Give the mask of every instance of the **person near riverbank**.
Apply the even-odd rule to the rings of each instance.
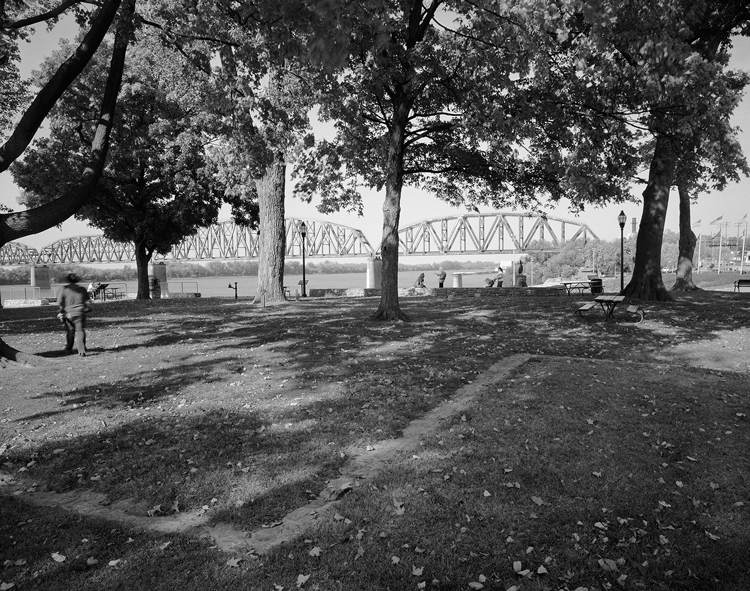
[[[58,317],[64,324],[66,331],[66,346],[65,353],[72,354],[74,342],[77,348],[78,354],[82,357],[86,355],[86,334],[85,330],[86,316],[90,310],[90,298],[87,290],[77,284],[78,277],[72,273],[67,276],[68,283],[60,290],[57,300],[57,304],[59,308]]]
[[[425,276],[422,272],[418,277],[414,284],[415,289],[416,288],[426,288],[424,281]]]
[[[443,288],[444,287],[444,283],[447,275],[443,268],[441,266],[438,273],[436,273],[436,274],[438,278],[439,288]]]
[[[494,283],[495,281],[497,288],[502,287],[504,274],[503,268],[500,264],[496,269],[496,275],[494,279]]]

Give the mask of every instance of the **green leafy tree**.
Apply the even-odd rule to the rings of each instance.
[[[652,138],[652,150],[647,183],[643,195],[643,208],[638,235],[634,273],[623,293],[627,296],[644,299],[671,300],[662,280],[662,244],[669,193],[678,172],[685,177],[685,189],[702,182],[712,174],[702,163],[717,162],[718,153],[731,154],[731,165],[748,170],[733,131],[727,122],[747,81],[746,76],[726,70],[731,35],[745,31],[750,14],[747,2],[715,0],[671,0],[666,2],[645,4],[636,0],[608,3],[604,20],[597,16],[598,28],[592,36],[610,48],[610,75],[627,81],[627,90],[621,94],[635,124],[648,131]],[[689,233],[689,218],[683,218],[682,227]]]
[[[351,44],[344,67],[323,82],[320,116],[335,123],[336,138],[319,142],[298,162],[296,192],[306,198],[323,194],[322,211],[346,207],[356,210],[360,204],[359,185],[385,190],[382,242],[383,278],[380,305],[372,317],[387,320],[406,319],[397,302],[398,234],[402,188],[406,183],[428,190],[450,203],[473,209],[480,204],[537,208],[545,198],[556,200],[566,196],[578,204],[602,198],[625,199],[626,181],[637,161],[625,147],[636,133],[618,118],[602,116],[604,96],[588,89],[587,81],[576,76],[577,62],[571,57],[574,15],[562,14],[556,3],[527,0],[514,3],[385,0],[349,8],[332,25],[340,29],[350,28]]]
[[[44,119],[63,93],[77,77],[97,50],[99,45],[112,24],[117,19],[114,46],[99,110],[96,128],[85,167],[76,185],[58,200],[28,211],[0,213],[0,247],[10,241],[42,231],[60,223],[75,213],[88,198],[96,187],[104,165],[128,45],[132,31],[135,0],[126,0],[121,9],[120,0],[105,1],[89,19],[81,15],[78,22],[87,23],[88,31],[74,52],[40,88],[0,147],[0,174],[4,172],[25,150]],[[0,50],[0,61],[8,59],[7,64],[12,64],[15,53],[9,42],[15,41],[23,35],[15,33],[30,25],[55,19],[59,13],[55,10],[46,13],[29,15],[21,2],[0,3],[0,33],[4,43]],[[30,357],[9,346],[0,338],[0,356],[16,361],[29,361]],[[9,85],[10,93],[18,96],[17,75],[12,70]],[[65,2],[61,7],[66,8],[78,2]]]
[[[206,154],[206,147],[217,127],[213,119],[200,113],[202,80],[192,72],[188,74],[178,54],[141,37],[131,49],[132,57],[126,69],[105,169],[94,195],[75,215],[102,230],[107,239],[134,243],[138,278],[138,299],[149,299],[148,265],[154,253],[165,254],[176,244],[202,227],[216,222],[224,188],[215,179],[216,169]],[[85,165],[85,150],[94,131],[95,114],[90,105],[102,83],[102,70],[97,62],[104,61],[105,52],[100,52],[51,113],[49,137],[38,140],[12,168],[16,183],[25,190],[21,199],[25,205],[36,206],[64,195]],[[54,69],[57,61],[54,56],[43,69]]]

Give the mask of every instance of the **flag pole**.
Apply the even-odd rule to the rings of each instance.
[[[702,233],[699,233],[699,237],[698,256],[698,270],[700,273],[701,269],[701,249]]]

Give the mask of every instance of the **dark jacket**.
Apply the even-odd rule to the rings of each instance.
[[[74,283],[70,283],[61,289],[57,299],[57,303],[59,307],[59,311],[67,317],[75,317],[83,315],[89,311],[89,305],[90,297],[86,289]]]

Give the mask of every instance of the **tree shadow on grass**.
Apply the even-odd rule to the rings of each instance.
[[[97,487],[116,495],[141,496],[150,503],[167,506],[175,500],[192,509],[221,498],[221,505],[212,508],[218,514],[248,527],[272,522],[319,490],[352,449],[362,449],[367,443],[396,436],[413,419],[423,415],[502,357],[517,353],[651,363],[680,361],[681,342],[715,344],[724,333],[748,329],[747,303],[726,298],[647,305],[647,320],[642,324],[582,320],[572,314],[580,304],[579,298],[456,298],[449,301],[405,298],[401,306],[418,322],[391,324],[366,321],[373,301],[316,301],[258,312],[212,302],[201,306],[158,308],[158,317],[127,320],[139,332],[132,343],[105,349],[97,358],[124,367],[115,383],[96,382],[97,369],[90,369],[76,389],[43,391],[41,398],[64,399],[64,407],[23,416],[24,426],[53,418],[60,424],[46,429],[47,440],[28,442],[16,451],[15,462],[37,461],[32,471],[62,487]],[[114,316],[103,332],[127,330]],[[78,435],[66,436],[79,421]],[[191,347],[174,349],[189,339]],[[119,411],[112,419],[104,411]],[[170,364],[152,371],[161,361]]]
[[[317,495],[345,461],[335,447],[327,445],[331,435],[313,421],[279,424],[266,422],[266,417],[250,411],[239,413],[213,410],[175,417],[141,417],[106,431],[73,438],[48,441],[23,453],[9,452],[6,457],[11,466],[29,466],[23,476],[45,481],[51,491],[62,492],[83,488],[106,494],[111,499],[135,499],[141,502],[142,514],[158,505],[157,515],[168,515],[177,510],[197,510],[204,506],[223,516],[230,516],[237,526],[257,527],[280,520],[288,512],[305,503],[311,495]]]

